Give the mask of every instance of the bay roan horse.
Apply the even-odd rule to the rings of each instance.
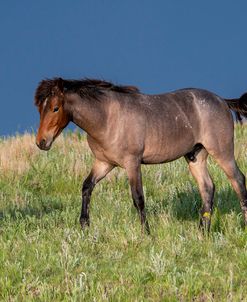
[[[247,116],[247,95],[243,95],[240,99],[225,100],[211,92],[199,89],[184,89],[169,93],[157,95],[144,95],[137,88],[130,86],[117,86],[105,81],[95,80],[66,80],[59,78],[55,78],[42,81],[37,88],[35,96],[35,102],[40,114],[40,124],[36,140],[38,147],[43,150],[49,150],[54,140],[67,125],[71,121],[84,130],[87,134],[88,143],[94,155],[95,159],[91,172],[83,183],[82,192],[82,206],[80,218],[81,226],[89,225],[89,206],[91,194],[95,185],[109,173],[114,167],[119,166],[126,170],[131,189],[134,205],[139,212],[142,226],[149,232],[149,228],[145,213],[141,171],[141,164],[155,164],[169,162],[184,156],[191,172],[198,184],[203,204],[201,214],[200,225],[209,230],[213,205],[214,185],[207,169],[207,158],[209,153],[224,171],[229,179],[240,200],[245,222],[247,225],[247,195],[244,176],[239,169],[234,158],[234,128],[232,115],[230,109],[239,114]]]

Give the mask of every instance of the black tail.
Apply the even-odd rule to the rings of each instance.
[[[240,121],[238,122],[242,123],[242,116],[246,118],[247,118],[247,92],[240,97],[241,98],[235,99],[225,99],[226,102],[230,109],[234,111],[237,121]]]

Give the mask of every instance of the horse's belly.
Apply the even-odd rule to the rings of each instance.
[[[147,164],[153,164],[169,162],[177,159],[185,155],[192,150],[194,146],[197,142],[192,134],[193,133],[185,133],[187,134],[181,137],[175,136],[172,138],[166,138],[158,140],[153,137],[146,141],[146,142],[142,158],[142,163]]]
[[[161,156],[149,156],[151,157],[147,157],[143,158],[141,163],[144,164],[148,164],[146,165],[153,164],[157,164],[164,163],[175,160],[176,159],[170,159],[170,160]]]
[[[175,160],[181,157],[187,153],[189,152],[189,151],[187,152],[178,153],[170,154],[159,154],[154,152],[148,154],[148,153],[143,155],[142,162],[144,164],[156,164],[168,162]]]

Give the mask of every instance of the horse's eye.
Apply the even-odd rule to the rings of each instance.
[[[54,107],[53,112],[58,112],[59,108],[60,107]]]

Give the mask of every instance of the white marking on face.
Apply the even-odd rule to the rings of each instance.
[[[48,99],[47,97],[44,101],[43,106],[43,111],[45,109]]]

